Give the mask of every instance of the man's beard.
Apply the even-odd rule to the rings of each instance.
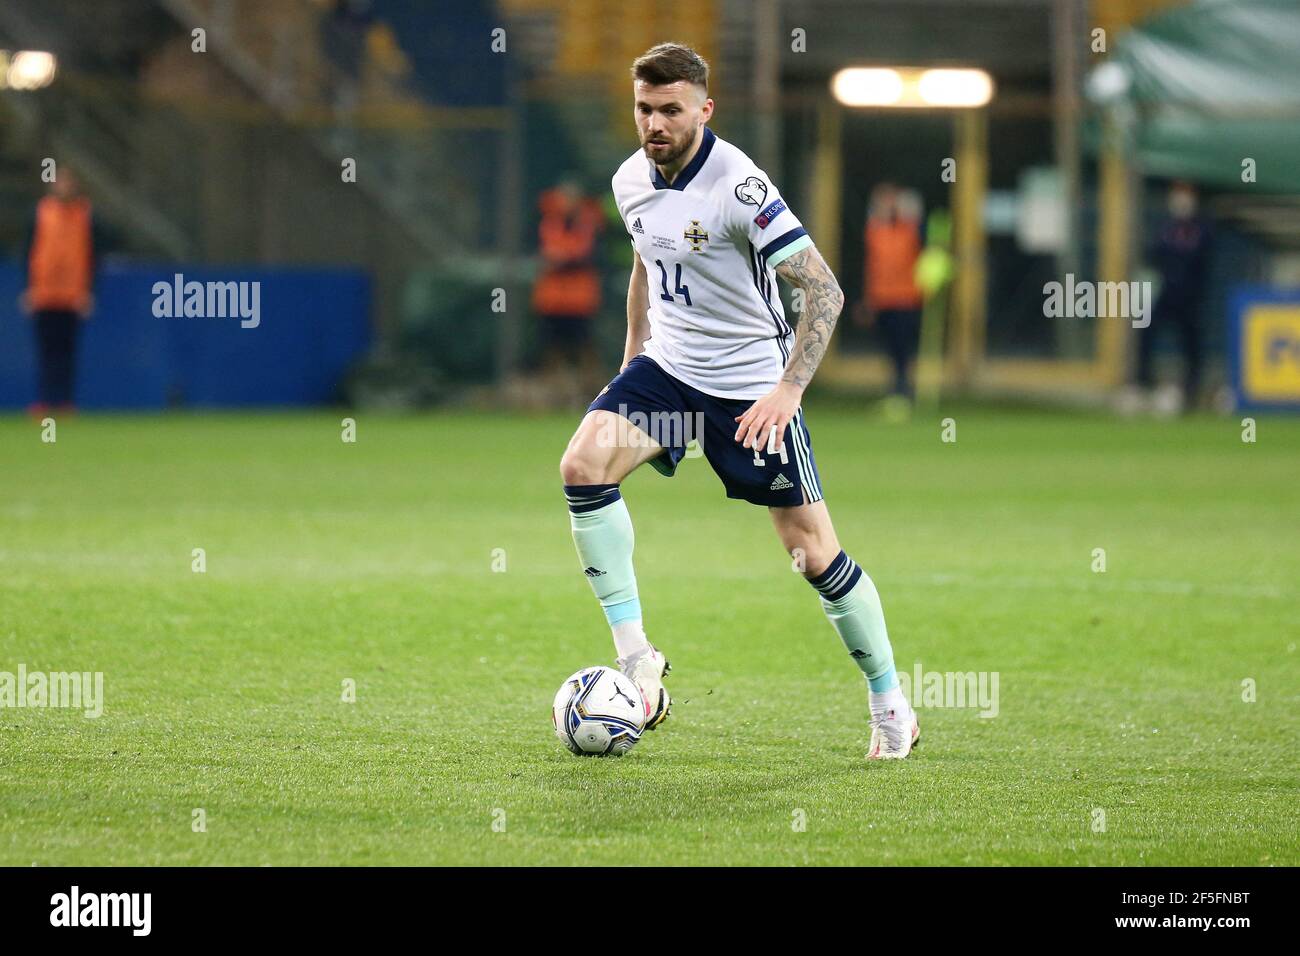
[[[680,144],[672,144],[666,152],[658,155],[651,151],[649,141],[643,142],[643,150],[650,159],[659,166],[670,166],[679,159],[689,150],[695,139],[695,131],[692,131],[689,135],[685,136]]]

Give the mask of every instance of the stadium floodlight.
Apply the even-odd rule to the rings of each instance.
[[[5,71],[2,85],[15,90],[35,90],[48,86],[53,80],[57,71],[57,60],[53,53],[42,51],[17,51],[10,60]]]
[[[922,73],[917,84],[919,95],[928,105],[936,107],[979,107],[987,104],[992,97],[993,89],[992,79],[985,71],[976,69],[930,69]]]
[[[852,106],[899,106],[905,92],[903,78],[897,70],[885,68],[846,68],[837,72],[832,81],[832,91],[839,102]]]
[[[850,107],[974,108],[986,105],[993,97],[994,85],[989,73],[979,69],[892,67],[852,67],[839,70],[832,79],[832,92],[838,102]]]

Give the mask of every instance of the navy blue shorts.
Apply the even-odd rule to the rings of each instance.
[[[737,419],[753,404],[753,399],[731,400],[710,396],[673,377],[646,355],[637,355],[587,409],[612,411],[640,429],[666,450],[650,462],[660,473],[671,477],[687,452],[687,445],[694,439],[722,482],[728,497],[774,507],[795,506],[823,499],[809,434],[800,409],[786,430],[782,451],[744,449],[735,438]],[[627,436],[608,436],[621,443]]]

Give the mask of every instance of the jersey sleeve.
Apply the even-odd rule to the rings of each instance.
[[[774,267],[791,255],[812,245],[811,237],[770,180],[761,170],[752,169],[747,176],[737,177],[731,185],[732,196],[724,198],[733,214],[731,219],[738,241],[748,240],[768,266]]]
[[[628,224],[624,214],[620,194],[620,183],[619,178],[620,169],[611,177],[610,186],[612,196],[614,200],[614,205],[617,210],[620,222],[623,224],[625,232],[631,242],[633,238]]]

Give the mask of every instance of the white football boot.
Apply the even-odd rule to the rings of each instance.
[[[872,730],[870,746],[867,756],[867,760],[896,759],[905,759],[920,739],[919,721],[914,710],[908,704],[906,713],[901,713],[895,708],[890,708],[878,716],[873,715],[871,722]]]
[[[671,669],[671,665],[660,651],[651,646],[647,650],[628,658],[621,658],[616,661],[619,670],[636,684],[641,693],[645,709],[645,730],[654,729],[670,715],[671,699],[663,684],[663,678]]]

